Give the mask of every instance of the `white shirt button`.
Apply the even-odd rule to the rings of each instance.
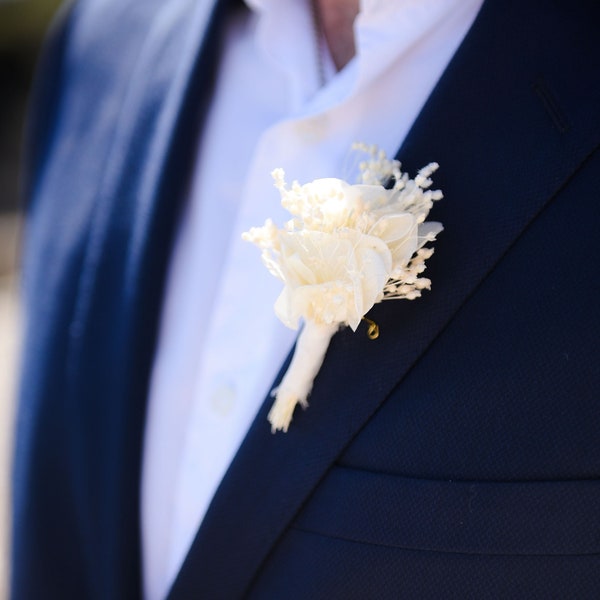
[[[223,417],[230,415],[235,406],[237,395],[236,389],[234,384],[230,382],[226,382],[217,386],[210,395],[210,407],[213,412]]]

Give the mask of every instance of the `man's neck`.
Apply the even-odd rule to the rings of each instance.
[[[311,0],[318,14],[319,21],[332,58],[337,70],[341,70],[351,59],[355,53],[355,44],[353,27],[354,21],[359,11],[359,0]]]

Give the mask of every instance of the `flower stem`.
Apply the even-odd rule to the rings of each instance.
[[[325,325],[318,324],[311,321],[306,321],[297,341],[291,362],[278,388],[272,392],[276,399],[268,415],[268,419],[273,433],[279,430],[287,432],[295,408],[298,403],[305,409],[308,405],[307,398],[313,386],[313,382],[321,367],[331,339],[334,334],[339,328],[339,324]]]

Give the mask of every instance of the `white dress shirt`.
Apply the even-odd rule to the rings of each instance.
[[[144,448],[141,499],[144,590],[147,600],[160,600],[166,596],[218,486],[252,422],[297,335],[277,321],[272,308],[282,284],[265,270],[256,247],[241,240],[241,233],[271,217],[279,225],[290,217],[281,208],[270,174],[275,167],[284,167],[288,181],[307,182],[318,177],[354,178],[349,148],[354,141],[372,142],[393,156],[479,11],[482,0],[363,0],[355,24],[356,56],[341,72],[335,74],[330,57],[324,56],[328,82],[320,88],[318,46],[308,2],[301,0],[247,0],[250,10],[231,19],[227,28],[225,50],[213,101],[201,140],[187,209],[182,220],[170,268],[158,347],[152,375]]]

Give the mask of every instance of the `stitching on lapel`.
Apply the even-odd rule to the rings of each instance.
[[[543,77],[540,76],[531,87],[542,103],[557,130],[562,134],[568,133],[570,126],[565,114],[563,112],[555,97],[548,87]]]

